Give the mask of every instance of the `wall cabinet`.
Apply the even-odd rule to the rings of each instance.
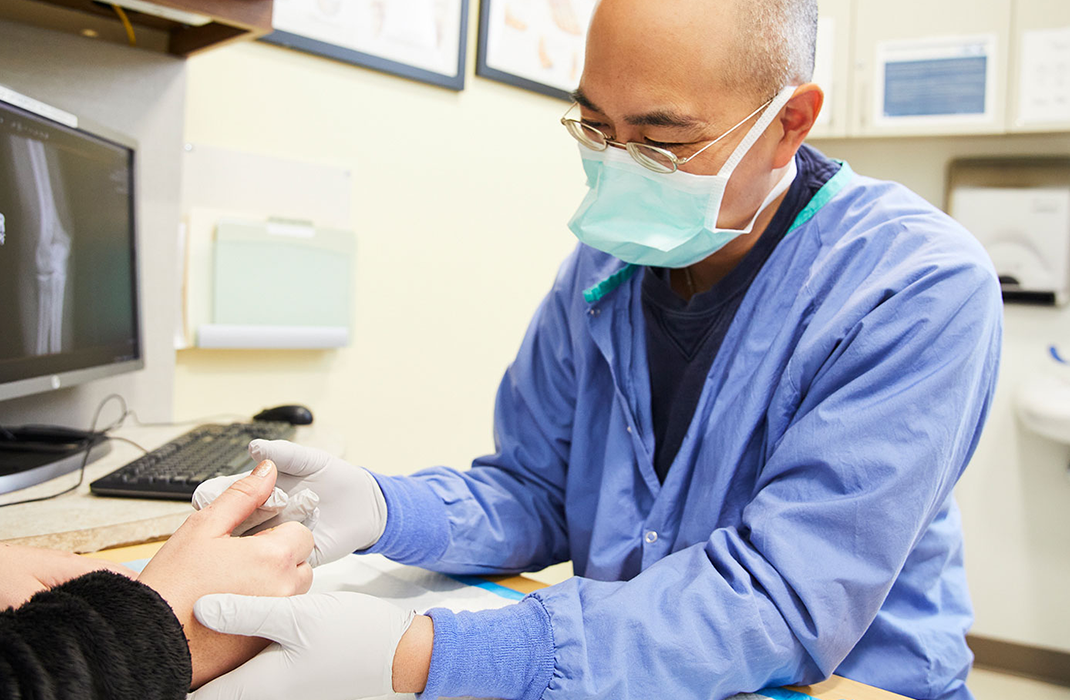
[[[119,12],[112,7],[112,3],[120,6],[138,47],[183,57],[237,40],[258,38],[271,31],[272,0],[112,0],[108,3],[91,0],[3,0],[0,9],[0,17],[85,36],[126,43],[129,37]]]
[[[978,134],[1003,133],[1006,129],[1007,68],[1012,10],[1012,0],[898,0],[892,3],[856,0],[854,43],[855,58],[850,135],[859,136]]]
[[[826,105],[811,134],[815,138],[972,135],[1070,131],[1070,2],[1063,0],[900,0],[891,3],[872,0],[819,0],[820,15],[814,81],[826,90]]]

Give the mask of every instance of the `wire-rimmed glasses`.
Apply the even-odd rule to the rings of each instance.
[[[578,119],[567,116],[578,105],[574,103],[560,120],[567,130],[581,145],[596,151],[603,151],[610,146],[621,148],[627,151],[634,160],[644,167],[656,173],[671,174],[700,154],[732,133],[773,102],[774,97],[760,106],[730,129],[689,156],[681,158],[667,149],[649,144],[634,141],[623,143],[609,138],[604,132]]]

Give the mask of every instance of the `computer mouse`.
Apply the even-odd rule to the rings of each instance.
[[[307,425],[313,423],[313,415],[309,409],[300,405],[284,405],[266,409],[252,417],[254,421],[278,421],[290,423],[292,425]]]

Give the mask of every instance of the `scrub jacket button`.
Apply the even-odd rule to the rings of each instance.
[[[649,544],[653,544],[657,541],[658,537],[658,533],[655,531],[646,531],[644,538],[645,542]]]
[[[632,428],[629,424],[629,426],[626,426],[626,432],[630,434],[631,432],[632,434]]]
[[[596,317],[600,315],[600,309],[598,308],[590,308],[589,313],[592,317]]]

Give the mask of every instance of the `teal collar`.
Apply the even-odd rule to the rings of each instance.
[[[841,165],[837,173],[824,184],[797,216],[785,235],[789,234],[810,220],[814,215],[834,198],[847,184],[853,178],[854,172],[846,161],[838,161]]]
[[[846,161],[837,161],[842,165],[838,172],[822,186],[802,211],[800,211],[785,235],[789,234],[806,223],[841,191],[854,176],[854,172]],[[633,276],[640,266],[635,264],[627,263],[624,266],[593,286],[583,291],[584,300],[589,303],[595,303],[603,298]]]

